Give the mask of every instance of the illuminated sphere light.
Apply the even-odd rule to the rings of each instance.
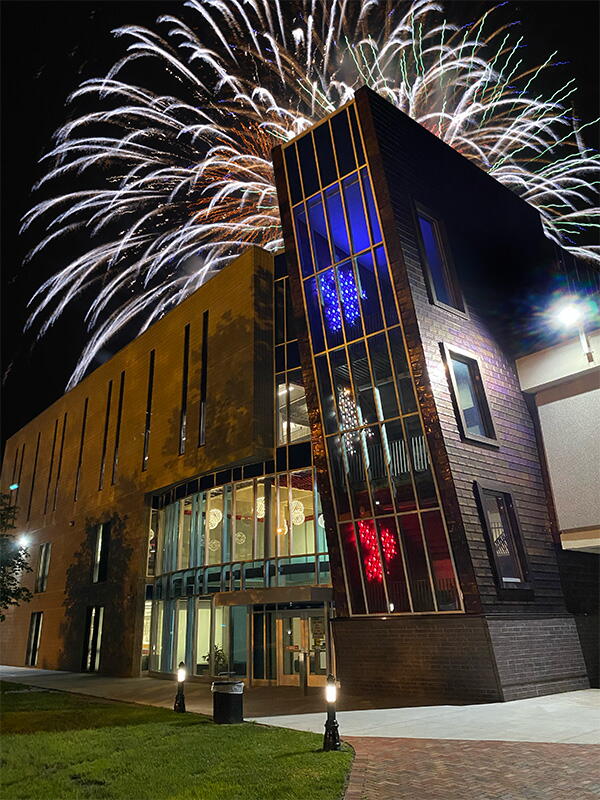
[[[319,279],[324,316],[327,325],[330,331],[339,333],[342,329],[342,321],[340,313],[337,292],[335,282],[335,278],[332,271],[320,275]]]
[[[256,504],[256,514],[258,519],[263,519],[265,516],[265,496],[261,496],[257,497]]]
[[[360,309],[357,290],[353,270],[351,266],[347,266],[343,272],[341,268],[338,269],[338,278],[343,309],[345,319],[350,324],[355,323],[360,316]]]
[[[209,511],[209,529],[214,530],[222,521],[223,515],[220,509],[215,508]]]
[[[290,513],[292,524],[298,526],[304,524],[305,520],[305,510],[303,505],[301,501],[297,500],[293,500],[290,504]]]
[[[19,547],[24,548],[28,546],[29,544],[29,538],[28,536],[23,534],[23,535],[19,536],[18,541]]]
[[[360,540],[363,553],[363,563],[367,580],[381,583],[383,580],[383,570],[380,556],[377,544],[375,529],[373,523],[369,524],[363,521],[358,521],[358,527]]]

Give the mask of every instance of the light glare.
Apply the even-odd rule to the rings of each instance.
[[[569,303],[556,310],[556,318],[559,323],[560,324],[565,327],[572,327],[580,324],[582,317],[582,309],[573,303]]]
[[[326,702],[329,703],[335,703],[337,695],[337,686],[333,683],[328,683],[325,690]]]
[[[178,668],[177,673],[177,680],[179,683],[183,683],[186,679],[186,674],[187,676],[186,669],[184,668]]]

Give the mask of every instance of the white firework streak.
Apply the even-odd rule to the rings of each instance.
[[[522,65],[521,42],[507,25],[493,28],[493,9],[462,29],[446,21],[441,4],[427,0],[405,3],[375,0],[187,0],[181,13],[191,17],[191,25],[168,14],[156,22],[165,35],[131,24],[113,32],[128,42],[125,54],[104,78],[85,81],[71,96],[71,102],[91,102],[99,109],[74,118],[57,131],[54,148],[44,157],[50,167],[38,186],[72,175],[99,187],[70,192],[40,202],[24,216],[23,229],[41,221],[46,231],[30,258],[70,232],[83,230],[95,245],[48,279],[33,296],[29,325],[38,324],[41,337],[76,296],[95,283],[99,287],[86,318],[90,336],[68,386],[78,383],[106,343],[122,330],[143,330],[251,244],[275,251],[283,246],[270,152],[275,143],[289,140],[352,98],[357,86],[367,85],[540,210],[546,235],[579,257],[600,262],[600,247],[586,244],[586,234],[598,216],[596,181],[599,155],[584,145],[568,103],[576,88],[570,80],[548,98],[536,93],[540,75],[552,67],[554,55],[533,70]],[[158,64],[162,80],[171,80],[178,91],[173,95],[160,94],[121,78],[133,62]]]

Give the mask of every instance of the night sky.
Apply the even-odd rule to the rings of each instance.
[[[36,287],[65,261],[82,251],[73,240],[68,248],[48,250],[48,255],[22,267],[23,255],[36,243],[32,236],[19,237],[19,219],[32,206],[31,186],[44,174],[37,161],[49,147],[53,131],[65,120],[65,98],[83,79],[103,75],[122,53],[123,43],[115,41],[109,31],[120,25],[134,23],[150,27],[160,13],[178,13],[181,3],[142,0],[135,2],[35,2],[4,0],[1,5],[2,41],[2,253],[3,275],[2,313],[3,441],[61,395],[86,338],[82,319],[90,299],[84,295],[41,342],[35,344],[33,334],[23,334],[27,303]],[[520,19],[527,50],[523,53],[531,67],[545,60],[556,49],[558,60],[571,62],[559,68],[549,87],[552,91],[572,76],[576,78],[575,112],[585,123],[599,116],[597,95],[599,7],[595,0],[532,0],[511,3],[499,13],[511,20]],[[463,23],[476,19],[489,4],[478,2],[447,2],[448,19]],[[597,146],[590,131],[585,143]]]

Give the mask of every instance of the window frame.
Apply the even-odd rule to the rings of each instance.
[[[95,524],[95,530],[94,549],[92,559],[92,584],[98,584],[106,583],[108,581],[109,555],[112,525],[110,521]]]
[[[463,294],[452,257],[447,234],[445,226],[441,219],[425,206],[417,201],[413,201],[413,217],[422,267],[430,303],[449,312],[460,316],[465,319],[469,319]],[[446,282],[450,293],[459,306],[454,306],[444,302],[438,298],[435,288],[435,284],[427,256],[419,221],[419,217],[425,218],[433,227],[442,261]]]
[[[449,382],[451,395],[460,435],[463,441],[499,448],[500,444],[483,375],[481,359],[474,353],[441,341],[440,347]],[[452,361],[455,355],[457,360],[470,361],[476,366],[479,378],[473,385],[482,415],[487,434],[483,435],[469,433],[464,414],[459,399],[460,395]]]
[[[38,561],[36,573],[34,592],[37,593],[41,593],[46,592],[51,554],[51,542],[45,542],[40,544],[38,554]]]
[[[495,582],[497,595],[500,600],[534,600],[534,593],[530,566],[515,500],[515,490],[512,486],[492,481],[478,479],[473,482],[473,486],[477,509]],[[512,537],[519,565],[523,578],[518,583],[513,581],[505,581],[502,577],[494,545],[489,519],[485,507],[484,498],[486,494],[500,495],[504,496]]]

